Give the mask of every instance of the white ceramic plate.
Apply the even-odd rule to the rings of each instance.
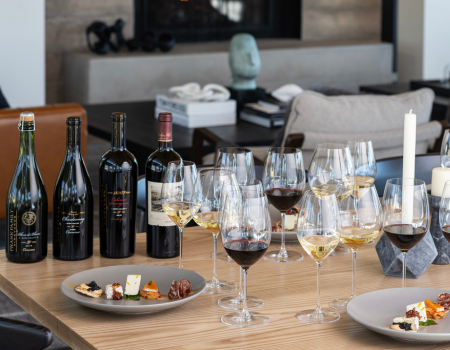
[[[437,325],[425,327],[416,332],[410,332],[400,331],[384,328],[391,325],[394,318],[405,314],[407,305],[419,302],[428,299],[435,302],[440,293],[450,293],[448,290],[421,288],[397,288],[393,289],[387,289],[371,292],[358,296],[349,303],[347,307],[347,314],[355,321],[378,333],[395,338],[412,341],[427,342],[450,342],[450,315],[440,320],[436,320]]]
[[[201,294],[206,286],[206,282],[204,278],[196,272],[171,267],[150,265],[122,265],[120,266],[114,266],[98,268],[84,271],[70,276],[61,283],[60,288],[63,294],[74,301],[88,307],[108,312],[127,313],[152,313],[161,311],[175,307],[187,303]],[[186,298],[172,301],[165,298],[167,300],[147,300],[142,297],[140,301],[126,300],[107,300],[105,293],[101,298],[94,298],[75,292],[74,287],[82,283],[88,283],[93,280],[101,287],[104,293],[106,285],[114,283],[120,283],[124,288],[128,274],[138,275],[142,275],[140,289],[150,280],[154,280],[163,297],[168,295],[172,281],[187,278],[191,283],[194,291]]]

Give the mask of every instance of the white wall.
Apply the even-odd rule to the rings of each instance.
[[[0,86],[7,100],[12,107],[27,107],[45,105],[45,0],[0,0]]]
[[[426,80],[439,79],[443,76],[444,67],[450,62],[450,0],[399,0],[398,5],[398,44],[397,48],[398,52],[398,81],[405,82],[415,79],[422,79]]]

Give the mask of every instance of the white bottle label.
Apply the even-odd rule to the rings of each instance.
[[[162,183],[148,181],[148,204],[147,208],[148,216],[148,225],[159,226],[174,226],[176,225],[168,216],[164,211],[162,205],[161,199],[161,195]]]

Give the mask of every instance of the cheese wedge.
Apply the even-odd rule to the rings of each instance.
[[[421,302],[413,304],[407,306],[407,311],[409,311],[415,308],[415,311],[419,312],[419,321],[421,321],[426,322],[427,320],[426,305],[424,301]]]
[[[128,275],[125,287],[125,293],[123,294],[130,295],[138,295],[140,287],[141,277],[141,275]]]

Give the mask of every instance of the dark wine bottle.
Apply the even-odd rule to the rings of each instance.
[[[9,261],[20,263],[31,263],[43,260],[47,255],[47,241],[48,209],[47,194],[38,166],[35,153],[34,136],[35,124],[33,112],[24,112],[20,114],[19,128],[20,132],[20,143],[19,154],[16,168],[7,193],[6,206],[6,220],[7,224],[6,245],[6,256]]]
[[[93,238],[94,208],[93,191],[90,179],[81,152],[81,118],[72,116],[67,118],[66,122],[67,126],[67,143],[65,156],[57,179],[55,184],[53,200],[53,256],[58,259],[65,260],[79,260],[91,257],[93,253]]]
[[[158,117],[159,125],[159,131],[158,136],[159,144],[159,148],[148,157],[146,164],[146,179],[147,183],[146,190],[146,196],[148,220],[147,229],[147,253],[150,257],[157,258],[172,258],[179,256],[179,237],[178,228],[172,220],[165,213],[162,207],[161,198],[161,191],[163,178],[166,170],[167,164],[171,161],[178,161],[182,158],[172,149],[172,122],[173,118],[171,113],[160,113]]]
[[[135,156],[126,149],[126,136],[125,127],[126,117],[125,113],[116,112],[112,114],[113,127],[111,149],[106,153],[103,156],[99,166],[99,177],[100,199],[99,209],[100,217],[100,252],[103,257],[112,258],[123,258],[131,256],[135,253],[135,243],[136,235],[135,228],[137,197],[138,165]]]

